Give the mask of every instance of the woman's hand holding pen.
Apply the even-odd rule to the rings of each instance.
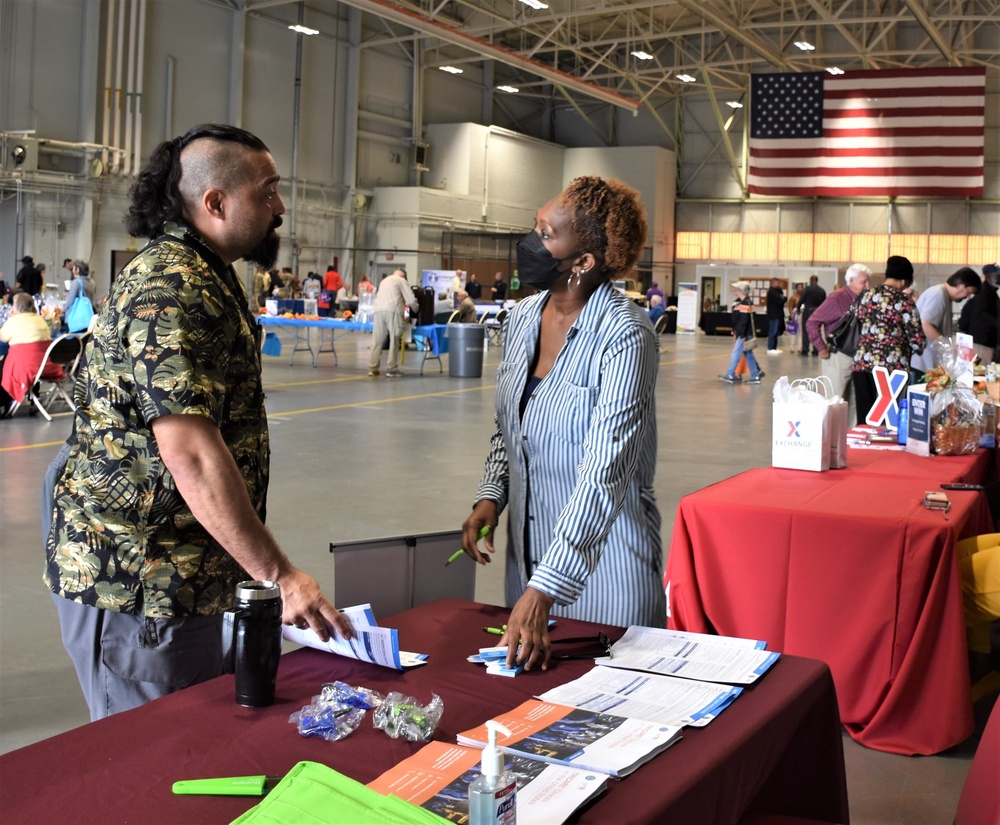
[[[479,564],[486,564],[492,561],[491,556],[495,551],[493,543],[493,533],[498,522],[498,516],[496,503],[489,500],[481,500],[475,506],[473,511],[463,524],[462,533],[462,546],[464,551]],[[478,546],[478,540],[483,537],[483,542],[490,555],[482,553]],[[489,529],[485,536],[480,535],[484,527]]]

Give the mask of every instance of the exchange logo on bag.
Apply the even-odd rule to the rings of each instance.
[[[773,447],[777,447],[794,450],[807,451],[814,449],[814,432],[809,433],[799,432],[804,429],[802,420],[795,421],[787,420],[788,432],[783,438],[773,433]],[[794,466],[790,464],[776,464],[772,461],[773,466],[782,466],[797,469],[811,469],[800,464],[798,460],[800,456],[793,460]],[[808,420],[809,429],[814,430],[813,422]]]

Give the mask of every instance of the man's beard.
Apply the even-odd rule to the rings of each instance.
[[[266,270],[273,268],[278,258],[281,239],[275,230],[283,224],[280,216],[276,216],[274,221],[265,237],[255,249],[243,256],[246,261]]]

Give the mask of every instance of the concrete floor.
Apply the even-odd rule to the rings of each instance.
[[[282,331],[285,356],[265,359],[265,377],[273,453],[268,524],[286,551],[332,595],[333,573],[328,543],[458,529],[469,511],[492,430],[493,376],[499,351],[488,350],[483,379],[458,379],[437,374],[434,362],[418,377],[415,352],[407,352],[404,379],[367,378],[367,336],[348,334],[338,341],[339,366],[323,353],[315,370],[302,352],[289,367],[290,337]],[[38,524],[39,483],[46,466],[70,431],[70,417],[65,413],[49,423],[21,412],[16,419],[0,421],[0,752],[7,752],[89,721],[69,659],[62,648],[54,608],[41,582],[42,553]],[[770,379],[818,374],[818,360],[799,358],[786,338],[784,355],[760,357],[768,378],[762,386],[727,386],[716,380],[727,364],[730,339],[664,335],[658,386],[659,454],[656,489],[663,517],[664,547],[668,547],[677,503],[683,495],[770,460]],[[976,737],[939,756],[910,758],[867,750],[844,736],[853,824],[858,825],[936,825],[951,822],[976,743]],[[502,563],[494,563],[479,570],[475,592],[480,601],[502,604]],[[980,727],[989,707],[977,707]]]

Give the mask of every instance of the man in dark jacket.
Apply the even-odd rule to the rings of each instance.
[[[41,292],[42,286],[42,277],[40,271],[35,267],[32,256],[24,256],[20,262],[24,264],[18,272],[16,276],[16,286],[31,295],[36,296]]]
[[[826,299],[826,291],[818,285],[818,276],[814,275],[810,277],[809,285],[803,290],[799,306],[801,313],[800,323],[802,344],[801,355],[806,358],[809,354],[811,345],[806,326],[810,316]],[[818,355],[818,351],[813,346],[812,355]]]
[[[766,298],[766,315],[768,322],[768,345],[767,354],[772,355],[782,353],[778,346],[778,337],[784,333],[785,328],[784,319],[785,295],[781,288],[781,281],[777,278],[772,278]]]
[[[998,336],[998,315],[1000,315],[1000,299],[998,295],[996,283],[1000,268],[997,264],[989,264],[983,267],[983,285],[973,296],[968,299],[963,307],[959,322],[959,330],[973,336],[974,350],[984,364],[988,364],[995,359]]]

